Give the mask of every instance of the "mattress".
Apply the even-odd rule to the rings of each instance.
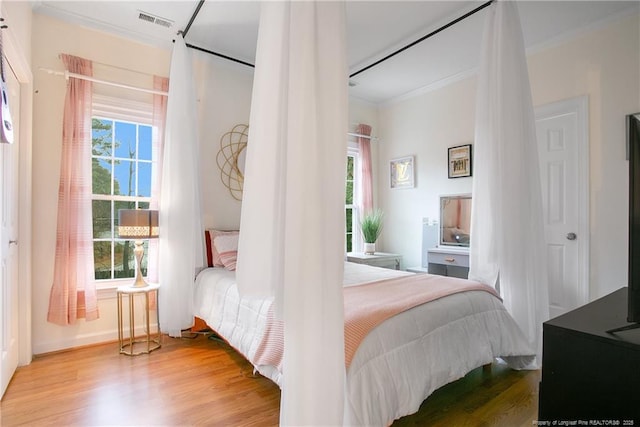
[[[499,357],[515,369],[524,369],[533,366],[534,357],[526,339],[499,299],[484,291],[473,291],[451,295],[407,310],[385,321],[372,330],[360,344],[347,371],[345,403],[345,425],[384,426],[403,416],[417,412],[421,403],[436,389],[462,377],[470,371]],[[194,314],[201,318],[233,347],[252,363],[265,330],[267,314],[272,300],[240,298],[235,281],[235,272],[218,268],[211,268],[203,270],[196,278],[194,294]],[[346,262],[345,267],[344,286],[356,286],[374,281],[413,274],[405,272]],[[283,373],[273,366],[254,364],[256,370],[280,385]]]

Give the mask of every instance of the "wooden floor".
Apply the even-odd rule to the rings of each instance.
[[[253,375],[252,366],[225,343],[200,335],[194,339],[174,339],[165,337],[163,347],[150,354],[131,357],[118,354],[117,344],[106,344],[37,357],[30,365],[18,369],[0,405],[0,426],[28,425],[32,426],[149,425],[258,426],[274,426],[278,425],[280,392],[277,386],[263,377]],[[418,413],[396,421],[392,426],[531,426],[537,414],[538,371],[513,371],[502,365],[494,364],[490,374],[480,369],[471,372],[468,376],[437,391],[423,404]]]

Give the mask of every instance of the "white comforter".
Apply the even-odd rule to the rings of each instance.
[[[347,389],[345,407],[345,425],[381,426],[388,425],[398,418],[416,412],[421,404],[434,390],[465,375],[470,371],[499,357],[503,358],[515,369],[527,368],[533,360],[529,346],[515,322],[498,299],[483,290],[456,294],[413,308],[391,318],[374,329],[362,342],[355,355],[347,372]],[[240,299],[235,282],[235,273],[219,268],[210,268],[201,272],[195,281],[194,302],[195,315],[203,320],[251,362],[254,357],[264,331],[270,300]],[[410,273],[345,262],[345,286],[351,286]],[[272,366],[255,366],[259,372],[280,385],[282,373]]]

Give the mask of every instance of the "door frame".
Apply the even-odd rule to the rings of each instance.
[[[19,126],[19,142],[20,146],[19,161],[19,202],[18,213],[19,217],[18,268],[19,291],[18,295],[20,311],[18,315],[19,321],[18,365],[22,366],[31,363],[32,357],[32,306],[31,302],[32,288],[32,264],[31,260],[32,222],[32,118],[33,104],[32,100],[33,88],[33,77],[29,62],[18,42],[14,31],[10,26],[3,30],[3,47],[5,55],[20,84],[20,121],[13,126]]]
[[[579,237],[577,241],[578,249],[578,296],[580,305],[584,305],[590,301],[589,279],[590,275],[589,263],[590,249],[590,226],[589,217],[590,203],[589,148],[589,97],[584,95],[539,106],[535,108],[535,121],[571,114],[577,116],[576,130],[578,187],[577,191],[578,207],[578,216],[577,233]]]

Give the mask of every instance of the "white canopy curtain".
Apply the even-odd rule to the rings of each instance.
[[[191,327],[193,323],[192,286],[196,273],[203,268],[203,233],[201,223],[201,202],[199,164],[199,146],[196,133],[197,123],[196,99],[190,52],[180,36],[175,41],[173,50],[169,81],[169,89],[163,155],[159,215],[160,226],[159,249],[159,275],[161,286],[159,302],[161,329],[173,337],[180,337],[182,330]]]
[[[249,136],[238,252],[237,279],[242,296],[275,296],[276,315],[284,321],[284,349],[282,393],[280,416],[280,425],[341,425],[343,421],[343,402],[345,363],[342,283],[344,263],[344,201],[346,161],[346,133],[348,116],[345,11],[344,2],[262,2],[250,121],[252,125]]]
[[[151,200],[149,206],[150,209],[159,210],[160,194],[162,163],[164,141],[164,137],[168,97],[163,95],[153,94],[152,123],[152,159]],[[159,244],[158,239],[149,239],[148,243],[147,274],[147,278],[150,282],[155,283],[159,282],[159,253]],[[159,91],[168,92],[169,86],[169,78],[153,75],[153,89]]]
[[[470,278],[499,287],[505,305],[529,340],[541,362],[542,334],[542,322],[548,319],[548,285],[538,157],[534,117],[523,38],[517,6],[513,1],[500,1],[489,6],[483,39],[483,48],[478,79],[475,136],[471,250],[470,255]]]

